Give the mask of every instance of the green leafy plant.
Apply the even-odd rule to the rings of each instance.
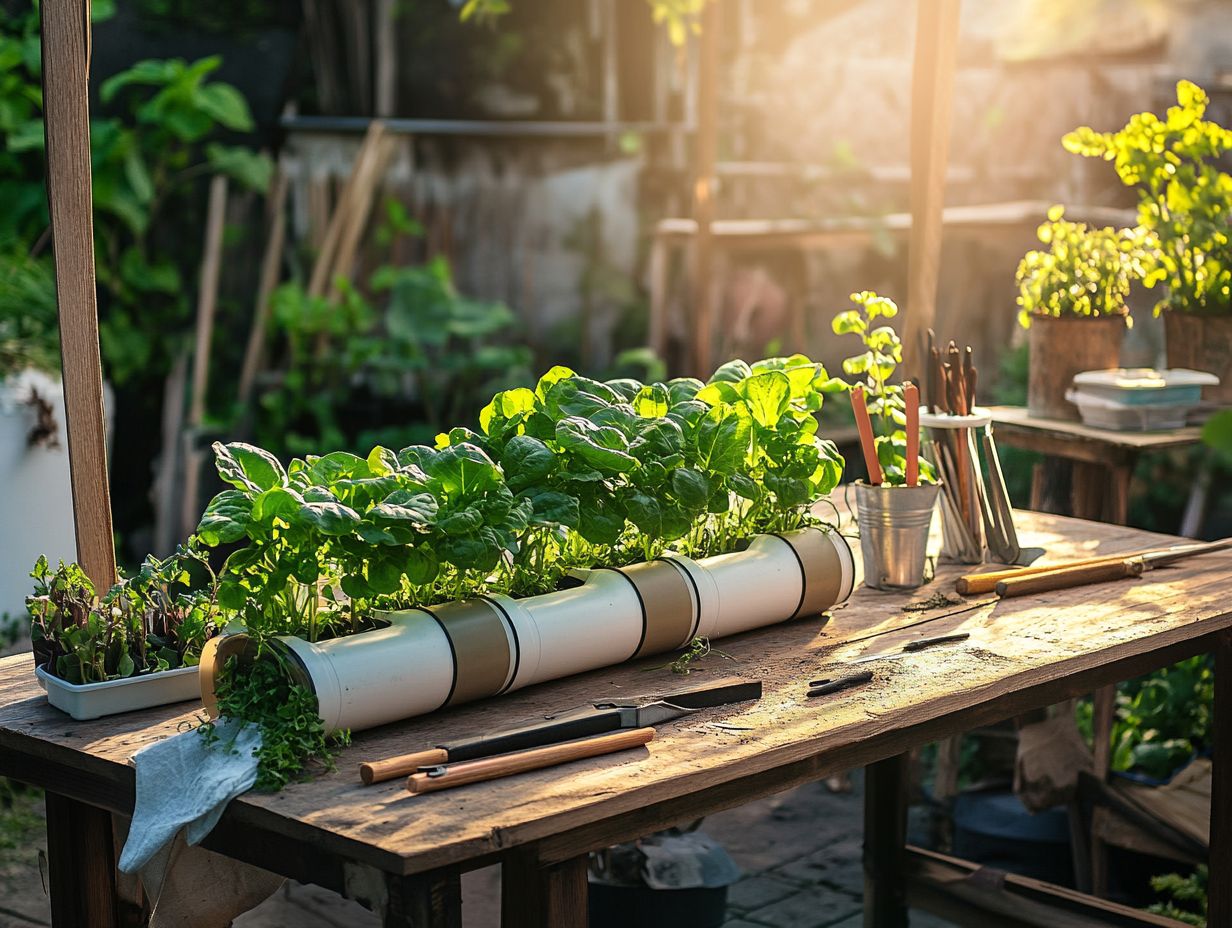
[[[28,368],[32,368],[50,373],[58,373],[60,366],[58,321],[52,270],[49,260],[32,258],[17,246],[6,251],[0,246],[0,380]]]
[[[1143,248],[1146,261],[1144,282],[1148,288],[1163,283],[1168,291],[1155,307],[1156,314],[1165,309],[1208,315],[1223,315],[1232,312],[1232,240],[1229,233],[1228,204],[1232,191],[1232,177],[1218,166],[1219,159],[1232,149],[1232,131],[1204,118],[1210,98],[1198,85],[1184,79],[1177,84],[1177,106],[1169,107],[1163,119],[1148,111],[1135,115],[1119,132],[1099,132],[1083,126],[1064,136],[1063,143],[1068,151],[1113,162],[1121,181],[1139,191],[1139,224],[1144,231]]]
[[[495,592],[529,596],[551,591],[574,569],[628,564],[656,556],[671,546],[694,557],[730,551],[757,532],[783,531],[818,522],[810,507],[837,485],[844,464],[833,444],[818,437],[816,414],[834,383],[820,365],[798,356],[723,365],[707,385],[692,379],[646,384],[627,378],[600,382],[554,366],[531,388],[515,388],[497,393],[478,415],[479,431],[459,426],[438,435],[435,446],[411,445],[396,452],[378,445],[365,458],[344,452],[293,459],[286,468],[270,451],[240,443],[214,445],[219,475],[229,486],[208,505],[195,536],[206,547],[237,545],[219,573],[218,603],[242,620],[259,647],[273,635],[294,635],[313,641],[370,628],[381,610],[440,603]],[[259,704],[262,688],[237,671],[227,691],[231,713],[264,726],[271,754],[262,763],[264,782],[277,785],[302,757],[324,751],[320,732],[300,724],[310,709],[293,687],[277,690],[287,707]]]
[[[78,565],[62,563],[53,571],[44,556],[39,558],[32,573],[36,592],[27,599],[36,664],[70,683],[79,684],[125,678],[197,664],[204,643],[219,627],[214,578],[206,557],[195,548],[181,547],[173,556],[160,561],[150,557],[136,574],[117,583],[99,599],[93,585]],[[211,578],[204,588],[194,590],[189,567],[194,564]]]
[[[736,660],[731,655],[717,648],[713,647],[708,637],[699,636],[692,639],[677,657],[660,667],[647,669],[667,669],[678,675],[688,675],[698,669],[694,664],[713,654],[725,660]]]
[[[254,123],[245,100],[233,86],[209,79],[221,61],[214,56],[190,63],[178,59],[142,61],[102,83],[99,97],[117,115],[95,116],[90,125],[97,276],[105,297],[99,336],[109,378],[117,384],[165,373],[186,333],[189,316],[188,286],[199,260],[198,225],[193,207],[202,175],[222,172],[248,188],[265,189],[272,167],[267,157],[217,141],[222,132],[251,132]],[[0,200],[7,206],[0,216],[0,254],[13,253],[46,263],[48,219],[43,182],[43,135],[39,17],[35,2],[0,10],[0,181]],[[181,254],[170,253],[166,243],[180,239],[192,245]],[[92,6],[95,22],[112,13],[111,3]],[[44,269],[34,281],[48,288],[52,275]]]
[[[631,563],[656,556],[670,545],[696,557],[726,551],[757,532],[789,530],[816,521],[809,508],[837,484],[844,464],[833,444],[818,437],[815,414],[832,382],[820,365],[797,356],[721,367],[708,386],[691,379],[644,385],[634,380],[595,381],[558,366],[543,376],[536,387],[502,391],[479,413],[479,432],[460,426],[438,436],[435,447],[415,444],[396,452],[378,445],[364,458],[344,452],[293,460],[286,469],[268,450],[240,443],[215,446],[219,474],[230,486],[210,503],[196,532],[208,547],[243,541],[221,570],[219,601],[260,634],[295,634],[311,639],[352,630],[374,609],[429,604],[495,591],[524,595],[551,591],[571,569]]]
[[[1037,227],[1037,237],[1049,250],[1030,250],[1020,262],[1017,271],[1019,322],[1026,329],[1035,316],[1068,317],[1122,316],[1130,323],[1126,303],[1133,282],[1143,278],[1141,230],[1102,228],[1090,228],[1085,224],[1064,220],[1064,207],[1056,205],[1049,209],[1046,222]]]
[[[1158,779],[1167,778],[1197,752],[1211,745],[1214,689],[1213,666],[1209,656],[1201,655],[1118,685],[1112,735],[1111,769],[1115,771],[1136,771]],[[1088,738],[1092,737],[1092,707],[1088,699],[1078,705],[1078,724]]]
[[[843,361],[845,374],[863,378],[859,381],[867,395],[867,408],[873,424],[876,453],[883,473],[883,484],[889,486],[904,486],[906,481],[906,420],[902,386],[890,383],[893,373],[902,360],[902,343],[892,326],[874,324],[878,318],[890,319],[897,315],[898,307],[894,301],[869,290],[851,294],[850,300],[858,307],[838,314],[831,325],[835,334],[853,334],[861,338],[865,351]],[[919,460],[919,479],[921,483],[936,483],[936,473],[930,462],[921,456]],[[847,384],[840,382],[840,389],[851,389]]]
[[[253,423],[258,444],[282,455],[303,455],[323,447],[357,450],[377,444],[399,445],[427,440],[473,411],[477,397],[490,396],[496,389],[530,381],[530,351],[513,340],[518,318],[503,304],[468,299],[458,293],[448,261],[439,256],[421,265],[378,267],[363,287],[340,276],[328,296],[310,297],[300,283],[288,283],[276,290],[272,299],[272,333],[276,372],[260,387]],[[377,230],[377,240],[386,247],[402,235],[418,235],[421,231],[397,201],[386,202],[386,217]],[[365,427],[352,412],[360,396],[365,406],[388,408],[394,420],[416,419],[414,426]]]
[[[1149,905],[1148,911],[1171,918],[1186,924],[1203,928],[1207,925],[1208,903],[1209,870],[1206,865],[1198,865],[1192,874],[1185,876],[1174,873],[1151,877],[1151,886],[1159,894],[1166,897],[1166,901]]]
[[[280,661],[258,659],[240,670],[234,656],[220,669],[216,686],[217,703],[220,716],[259,726],[263,741],[257,752],[258,773],[254,788],[260,791],[275,791],[308,775],[314,763],[321,769],[332,770],[334,755],[349,743],[349,732],[339,732],[328,736],[319,717],[316,697],[310,690],[290,678]],[[207,743],[227,748],[213,721],[206,721],[197,729]]]

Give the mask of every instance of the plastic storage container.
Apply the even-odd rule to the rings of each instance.
[[[1148,368],[1120,369],[1081,372],[1074,377],[1073,386],[1082,395],[1111,401],[1121,405],[1140,406],[1182,406],[1190,408],[1200,404],[1202,387],[1217,385],[1220,379],[1213,374],[1183,369],[1157,370]]]
[[[1078,406],[1083,424],[1112,431],[1147,431],[1173,429],[1185,426],[1191,406],[1161,405],[1128,405],[1070,390],[1066,395],[1069,400]]]
[[[1218,384],[1218,378],[1211,374],[1181,369],[1159,371],[1147,368],[1082,372],[1074,377],[1074,387],[1065,394],[1068,400],[1078,406],[1084,424],[1116,431],[1146,431],[1179,428],[1185,426],[1189,410],[1200,405],[1202,387]]]

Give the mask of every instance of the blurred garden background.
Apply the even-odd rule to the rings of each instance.
[[[917,14],[900,0],[124,0],[95,0],[90,95],[100,336],[108,405],[111,496],[119,563],[129,569],[184,542],[219,484],[209,456],[212,441],[250,441],[281,457],[427,442],[483,407],[497,390],[529,385],[558,363],[596,378],[702,376],[727,359],[803,352],[837,373],[848,350],[830,326],[854,289],[894,296],[909,319],[908,250],[913,205],[912,106]],[[1077,126],[1116,131],[1134,114],[1176,106],[1178,79],[1205,91],[1207,121],[1232,126],[1232,6],[1222,0],[968,0],[960,4],[933,329],[975,349],[985,403],[1025,404],[1028,360],[1015,273],[1056,203],[1070,220],[1114,228],[1138,223],[1139,196],[1104,159],[1079,157],[1060,140]],[[0,532],[0,625],[7,649],[29,648],[23,602],[34,553],[73,559],[53,270],[44,178],[39,21],[35,0],[0,0],[0,417],[0,467],[32,467],[44,481],[8,495]],[[1232,427],[1216,415],[1201,442],[1140,456],[1130,490],[1128,524],[1211,539],[1232,534]],[[1209,745],[1210,664],[1200,658],[1121,689],[1112,767],[1160,779]],[[17,881],[32,876],[25,853],[38,838],[37,805],[20,786],[0,786],[0,849]],[[1122,365],[1164,366],[1164,321],[1152,311],[1161,293],[1134,285]],[[1051,507],[1066,510],[1071,476],[1028,451],[1002,449],[1012,500],[1024,507],[1044,473]],[[1126,859],[1110,893],[1143,906],[1171,904],[1149,878],[1174,871],[1183,897],[1194,867],[1141,854]],[[1008,789],[1013,770],[996,735],[964,742],[960,786]],[[838,398],[822,412],[822,431],[856,460],[850,409]],[[698,284],[698,218],[718,222]],[[40,924],[37,910],[0,905],[0,924]],[[1210,266],[1232,262],[1226,231]],[[1227,227],[1226,190],[1211,215]]]

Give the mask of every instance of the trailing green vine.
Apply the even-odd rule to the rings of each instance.
[[[259,659],[239,672],[234,657],[229,659],[219,673],[215,690],[220,716],[257,725],[261,730],[262,744],[258,751],[258,775],[254,788],[264,791],[275,791],[306,776],[314,763],[321,769],[332,770],[335,754],[349,743],[349,731],[327,735],[318,713],[317,699],[311,691],[291,680],[280,661]],[[197,729],[208,744],[221,744],[222,740],[213,721],[206,721]]]

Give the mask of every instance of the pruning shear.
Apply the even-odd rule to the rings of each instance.
[[[438,745],[429,750],[359,765],[361,778],[366,785],[416,773],[420,768],[496,755],[621,730],[647,728],[712,707],[762,698],[762,682],[726,678],[708,685],[666,694],[599,700],[543,717],[536,721],[472,738]]]

